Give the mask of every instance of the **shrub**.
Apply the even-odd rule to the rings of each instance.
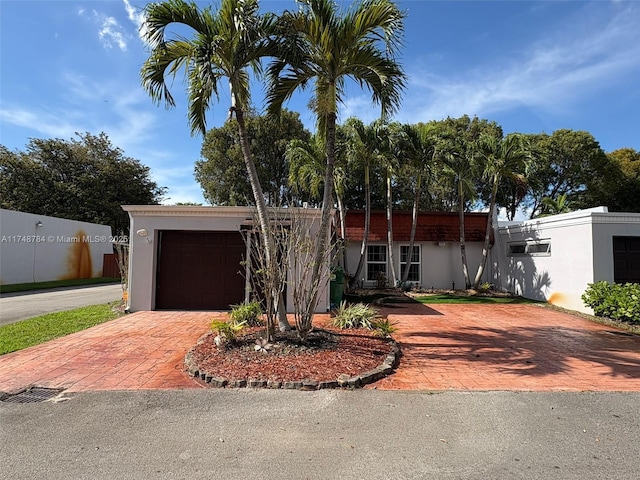
[[[258,301],[251,301],[253,302],[237,305],[233,305],[230,315],[230,319],[233,324],[243,323],[248,326],[261,326],[263,322],[261,318],[262,314],[261,306]]]
[[[332,325],[342,329],[363,328],[369,329],[373,328],[373,323],[378,317],[378,312],[372,307],[363,303],[349,304],[348,305],[344,300],[335,311],[335,315],[332,321]]]
[[[373,321],[372,325],[374,330],[377,335],[384,337],[388,337],[396,331],[396,324],[391,322],[387,319],[380,318]]]
[[[218,338],[230,343],[234,342],[237,336],[244,328],[246,324],[244,322],[236,323],[230,321],[214,320],[211,324],[211,329],[216,332]]]
[[[640,284],[631,283],[621,284],[610,284],[604,281],[589,284],[585,292],[581,297],[585,305],[593,309],[595,315],[634,323],[640,323]]]

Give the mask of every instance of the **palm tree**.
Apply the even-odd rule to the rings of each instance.
[[[474,173],[472,158],[470,154],[471,148],[467,141],[454,131],[445,133],[446,140],[440,146],[438,154],[442,162],[445,175],[449,176],[455,182],[457,193],[457,208],[459,220],[459,240],[465,288],[469,289],[471,284],[466,253],[465,228],[464,222],[465,204],[465,198],[471,197],[475,191],[475,186],[473,185]]]
[[[522,184],[525,180],[525,172],[528,156],[523,145],[523,139],[520,135],[514,134],[501,139],[493,135],[482,135],[479,142],[479,158],[484,164],[483,176],[489,180],[492,187],[489,204],[489,209],[481,262],[478,268],[473,285],[473,289],[478,289],[486,266],[491,233],[493,229],[493,218],[496,202],[498,187],[502,178],[508,178],[516,180]]]
[[[167,107],[175,107],[175,102],[167,84],[167,77],[174,78],[182,69],[186,77],[189,121],[192,134],[206,134],[206,113],[214,97],[218,97],[219,82],[226,77],[230,89],[231,103],[229,110],[229,118],[236,117],[242,152],[256,204],[256,208],[261,230],[267,263],[277,262],[275,242],[269,224],[266,204],[251,151],[245,125],[244,116],[250,105],[249,70],[259,74],[261,70],[260,60],[272,53],[272,44],[268,38],[275,23],[272,16],[260,16],[258,0],[222,0],[220,8],[213,12],[210,7],[202,10],[194,3],[188,3],[183,0],[167,0],[161,3],[150,3],[145,9],[146,18],[142,30],[151,48],[150,55],[141,68],[142,86],[157,104],[164,100]],[[191,28],[194,37],[189,38],[176,34],[171,38],[167,38],[167,26],[178,24]],[[289,329],[281,294],[277,295],[280,329]]]
[[[324,179],[325,149],[324,139],[317,134],[308,142],[296,139],[291,141],[287,146],[285,155],[289,165],[289,183],[296,192],[309,194],[311,199],[318,201],[321,199]],[[335,167],[334,184],[341,228],[340,233],[342,244],[342,252],[343,266],[346,271],[346,241],[345,208],[343,200],[346,178],[345,155],[337,155],[338,159]]]
[[[410,269],[417,225],[418,213],[423,177],[430,174],[433,167],[434,156],[436,152],[435,147],[435,139],[434,135],[436,127],[435,123],[421,124],[404,124],[401,128],[401,140],[403,144],[401,149],[406,160],[405,166],[409,175],[415,179],[415,187],[412,211],[412,223],[406,264],[404,269],[401,273],[401,283],[407,282]]]
[[[349,161],[364,165],[365,220],[364,229],[361,245],[359,260],[355,271],[351,278],[351,287],[357,282],[365,262],[370,227],[371,205],[370,171],[372,166],[382,163],[383,157],[380,134],[384,124],[382,121],[375,121],[366,126],[359,118],[349,118],[345,124],[348,134],[347,148]]]
[[[277,113],[285,102],[298,90],[314,83],[314,94],[311,104],[317,116],[318,132],[326,137],[326,161],[321,220],[312,275],[317,278],[320,274],[330,225],[330,215],[333,204],[333,194],[337,115],[338,107],[345,95],[345,82],[350,79],[371,91],[373,101],[380,104],[383,118],[392,113],[399,104],[406,77],[393,57],[401,42],[404,15],[392,0],[360,0],[354,3],[349,10],[342,14],[333,0],[298,0],[299,7],[298,11],[285,11],[280,18],[280,57],[269,68],[271,87],[267,95],[270,112]],[[316,294],[307,307],[309,316],[315,308],[318,299]]]
[[[567,199],[567,194],[562,194],[555,199],[548,197],[543,197],[542,201],[543,209],[544,213],[538,215],[538,218],[542,217],[571,212],[570,203]]]

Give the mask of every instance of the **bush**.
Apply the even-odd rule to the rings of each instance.
[[[385,318],[386,319],[377,319],[373,321],[372,325],[374,329],[376,334],[383,337],[390,337],[397,330],[396,323],[392,322]]]
[[[217,333],[218,341],[224,339],[225,342],[233,343],[236,339],[236,338],[244,328],[246,324],[243,322],[235,323],[231,321],[226,322],[221,320],[213,320],[211,324],[211,329]]]
[[[252,302],[238,305],[233,305],[230,315],[230,319],[233,324],[238,324],[242,323],[248,326],[261,326],[263,323],[261,318],[262,314],[261,305],[257,300]]]
[[[592,308],[595,315],[634,323],[640,323],[640,284],[631,283],[621,284],[610,284],[605,281],[588,284],[588,288],[581,297],[585,305]]]
[[[378,312],[371,306],[361,303],[348,305],[344,300],[335,311],[335,315],[332,321],[332,325],[342,329],[363,328],[372,329],[374,321],[378,318]]]

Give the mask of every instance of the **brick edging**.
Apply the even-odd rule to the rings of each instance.
[[[335,380],[317,381],[308,379],[297,381],[276,381],[256,379],[235,379],[231,380],[223,377],[212,375],[205,371],[201,371],[193,359],[193,346],[185,357],[185,363],[186,371],[190,376],[203,381],[217,388],[240,388],[244,387],[278,389],[294,389],[310,391],[337,388],[360,388],[367,384],[372,383],[390,374],[398,365],[400,354],[400,349],[397,343],[391,338],[391,350],[381,365],[374,369],[361,374],[350,377],[344,373]],[[201,343],[212,332],[208,332],[199,339],[197,344]]]

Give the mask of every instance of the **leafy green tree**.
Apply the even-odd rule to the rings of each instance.
[[[246,128],[260,183],[263,187],[263,191],[267,205],[278,206],[287,204],[292,194],[288,181],[289,173],[289,163],[286,156],[287,143],[295,139],[307,143],[311,137],[300,120],[298,114],[285,110],[279,117],[250,115],[246,115]],[[201,152],[201,159],[195,163],[195,178],[201,185],[205,199],[213,205],[255,205],[250,182],[246,174],[246,167],[241,149],[237,126],[234,121],[228,121],[222,127],[209,130],[205,137]]]
[[[141,164],[138,160],[125,156],[122,150],[112,145],[106,134],[93,135],[87,133],[77,134],[77,138],[68,140],[56,139],[31,139],[25,152],[18,151],[12,152],[0,145],[0,207],[9,209],[112,226],[113,233],[129,232],[129,215],[121,209],[122,204],[158,204],[166,192],[166,188],[160,187],[151,179],[149,168]]]
[[[273,33],[274,17],[259,15],[258,0],[222,0],[219,9],[214,11],[210,8],[201,9],[194,3],[188,3],[182,0],[167,0],[160,3],[150,3],[145,9],[146,18],[141,30],[152,50],[141,68],[142,85],[155,102],[164,101],[169,108],[176,105],[167,85],[167,77],[174,78],[182,70],[186,78],[189,122],[192,133],[206,133],[206,114],[213,99],[218,97],[219,82],[227,78],[231,100],[229,118],[236,118],[241,149],[252,190],[260,226],[267,265],[277,262],[275,239],[269,225],[267,206],[252,152],[245,122],[245,114],[250,107],[249,71],[261,73],[261,59],[273,53],[269,36]],[[291,328],[287,321],[282,296],[271,291],[267,296],[278,300],[278,318],[281,330]],[[193,36],[189,39],[183,34],[175,33],[168,39],[167,27],[176,24],[189,28]]]
[[[333,203],[334,168],[336,156],[336,128],[337,110],[345,92],[346,81],[350,79],[367,88],[372,94],[372,100],[382,106],[382,117],[388,116],[398,106],[405,81],[405,75],[393,56],[400,45],[404,14],[391,0],[361,0],[354,3],[343,15],[332,0],[298,0],[298,11],[285,11],[280,18],[280,46],[279,57],[270,67],[271,87],[267,95],[271,112],[278,112],[283,104],[299,89],[314,83],[313,107],[317,117],[319,133],[326,136],[326,162],[321,221],[312,275],[316,277],[320,276],[330,223],[330,214]],[[316,295],[310,302],[305,315],[312,315],[318,300]]]
[[[581,207],[605,205],[610,211],[633,212],[640,212],[640,153],[631,148],[622,148],[607,154],[607,163],[598,175],[590,180],[582,202]]]
[[[577,208],[591,207],[588,192],[590,188],[606,171],[608,160],[606,155],[594,137],[589,132],[564,129],[549,134],[529,135],[529,140],[535,160],[532,165],[529,177],[529,194],[522,203],[530,212],[531,219],[550,212],[543,202],[544,198],[556,199],[565,194],[568,202]]]

